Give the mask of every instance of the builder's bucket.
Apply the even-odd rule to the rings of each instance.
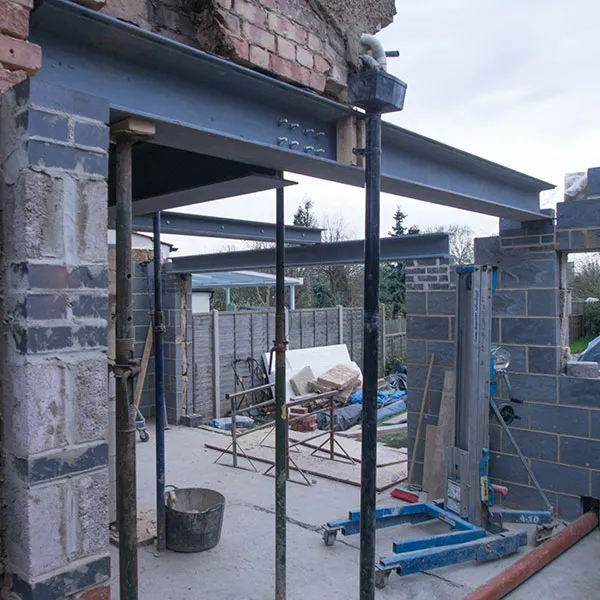
[[[181,488],[167,493],[166,502],[166,542],[167,548],[174,551],[187,553],[204,551],[216,546],[220,540],[225,504],[225,499],[223,495],[213,490],[201,488]]]

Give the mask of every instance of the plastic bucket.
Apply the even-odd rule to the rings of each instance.
[[[167,493],[166,520],[166,544],[168,549],[178,552],[192,553],[207,550],[216,546],[220,540],[225,504],[225,499],[223,495],[213,490],[201,488],[176,488],[175,491]]]

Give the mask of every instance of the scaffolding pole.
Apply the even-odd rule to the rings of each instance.
[[[117,380],[116,395],[116,448],[117,470],[117,514],[119,541],[120,600],[137,600],[138,594],[137,519],[136,478],[136,417],[133,390],[135,372],[132,315],[132,248],[131,244],[132,222],[132,136],[121,134],[117,139],[115,151],[116,159],[116,206],[117,210],[116,229],[116,331],[115,376]]]
[[[367,116],[366,129],[367,135],[365,156],[366,160],[366,201],[365,234],[364,292],[363,377],[361,483],[360,583],[360,600],[370,600],[374,597],[375,581],[376,489],[377,441],[377,394],[379,339],[379,273],[380,243],[379,237],[380,203],[381,133],[381,114],[377,112],[369,112]]]
[[[285,258],[284,201],[284,189],[279,187],[276,191],[276,332],[274,345],[276,370],[275,377],[276,421],[275,482],[276,493],[275,504],[275,532],[276,536],[275,557],[275,596],[276,600],[285,600],[286,596],[286,490],[287,468],[287,417],[286,394],[286,351],[285,328]]]
[[[153,257],[154,273],[154,338],[155,360],[155,404],[156,426],[156,490],[157,548],[159,552],[166,550],[166,524],[165,501],[165,445],[164,432],[166,424],[166,411],[164,389],[164,330],[162,304],[161,223],[161,215],[158,211],[153,216],[154,253]]]
[[[379,329],[380,223],[381,162],[382,148],[382,113],[398,111],[403,109],[406,84],[378,68],[367,67],[363,71],[351,74],[348,80],[349,103],[364,109],[366,114],[366,144],[364,149],[355,149],[356,153],[365,155],[366,208],[365,217],[363,365],[362,442],[361,465],[360,563],[360,600],[375,600],[376,484],[377,444],[377,391],[379,344]],[[364,45],[372,49],[371,35],[360,39]]]
[[[116,234],[116,347],[113,371],[117,384],[116,393],[117,518],[119,541],[119,572],[120,600],[138,600],[137,510],[136,459],[136,408],[134,398],[134,380],[140,369],[134,353],[132,275],[132,146],[135,141],[152,138],[156,130],[153,123],[131,117],[111,126],[111,136],[115,144]]]

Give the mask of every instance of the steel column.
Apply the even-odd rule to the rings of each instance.
[[[276,578],[275,585],[275,600],[285,600],[286,596],[286,490],[287,468],[287,417],[286,394],[286,352],[285,329],[285,248],[284,211],[284,189],[279,187],[276,191],[276,338],[274,343],[276,364],[275,385],[276,415],[276,437],[275,482],[276,493],[275,504],[275,532],[276,536],[275,555]]]
[[[379,277],[380,245],[379,223],[380,219],[381,149],[381,113],[368,113],[366,123],[366,207],[365,230],[364,289],[363,377],[361,483],[360,582],[360,600],[373,600],[375,595],[376,483],[377,443],[377,390],[379,343]]]
[[[156,488],[157,522],[157,548],[159,552],[166,549],[165,483],[165,446],[164,433],[166,422],[166,412],[164,388],[164,331],[162,305],[161,215],[159,211],[153,215],[154,226],[154,304],[155,308],[154,321],[155,376],[155,405],[156,427]]]
[[[117,274],[115,375],[117,379],[116,398],[116,447],[117,469],[117,513],[119,541],[120,600],[137,600],[138,596],[136,451],[135,405],[133,400],[134,360],[132,277],[132,248],[131,243],[132,221],[132,163],[131,159],[132,137],[124,134],[118,137],[115,150],[116,158],[116,190],[117,212],[116,239],[116,266]]]

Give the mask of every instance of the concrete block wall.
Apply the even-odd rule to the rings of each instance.
[[[107,214],[108,121],[109,107],[106,101],[70,90],[48,86],[29,78],[4,93],[1,100],[0,143],[1,183],[1,308],[3,328],[0,348],[2,427],[2,506],[4,574],[4,596],[19,599],[107,598],[110,567],[108,535],[108,472],[107,333],[108,291],[106,234]],[[98,142],[91,146],[78,134],[83,130],[94,131]]]
[[[193,337],[190,276],[171,275],[166,271],[163,275],[163,308],[165,331],[165,398],[167,409],[167,415],[171,423],[177,423],[188,402],[192,405],[192,368],[188,374],[186,364],[192,365],[193,359],[192,341]],[[142,360],[149,328],[152,322],[150,310],[154,311],[154,297],[153,254],[151,250],[134,250],[133,288],[133,322],[135,345],[134,349],[136,359]],[[155,350],[153,341],[140,401],[140,409],[145,418],[155,418]],[[150,271],[150,293],[153,299],[149,298],[147,269]],[[186,309],[186,317],[181,318],[183,305]],[[186,302],[182,303],[182,293],[186,293]]]
[[[350,0],[346,2],[326,0],[316,3],[309,0],[212,0],[205,2],[190,2],[186,0],[168,0],[156,3],[150,0],[107,0],[103,12],[188,45],[213,52],[249,66],[273,73],[284,79],[336,97],[344,96],[348,69],[359,66],[359,38],[362,33],[373,33],[391,23],[395,12],[394,0]]]
[[[527,248],[509,248],[503,240],[505,229],[501,222],[501,237],[475,240],[475,257],[477,262],[499,265],[498,287],[493,299],[496,340],[511,352],[510,380],[514,397],[524,401],[523,405],[512,404],[520,418],[511,425],[511,430],[547,495],[561,517],[571,520],[581,514],[581,497],[600,498],[600,462],[593,458],[600,445],[600,379],[568,377],[561,372],[560,315],[561,258],[557,251],[543,243]],[[540,500],[510,441],[496,423],[491,428],[491,446],[490,473],[493,479],[507,485],[511,491],[504,502],[509,506],[529,509],[540,508]],[[547,221],[545,227],[553,228],[552,221]]]
[[[188,406],[193,406],[193,326],[191,292],[191,275],[181,275],[164,272],[163,288],[164,294],[163,303],[165,326],[165,390],[167,413],[167,417],[170,423],[177,423]]]
[[[135,345],[134,349],[136,359],[142,360],[149,327],[151,326],[149,296],[146,270],[149,269],[150,275],[151,294],[154,295],[154,283],[152,257],[152,251],[145,251],[148,256],[137,256],[134,263],[132,288],[133,292],[133,321]],[[144,382],[140,404],[140,408],[145,417],[153,418],[155,413],[155,380],[154,343],[152,343],[152,349]],[[154,307],[152,298],[152,311]],[[140,258],[146,259],[139,262]]]
[[[454,369],[454,336],[456,301],[455,269],[450,267],[448,259],[420,259],[406,264],[406,301],[407,319],[406,323],[408,380],[409,384],[407,403],[408,414],[409,454],[415,461],[412,483],[421,483],[422,479],[426,428],[428,424],[436,425],[441,399],[445,371]],[[426,397],[423,420],[417,440],[417,424],[421,408],[431,354],[435,355],[428,393]]]
[[[493,342],[507,348],[511,354],[509,374],[513,397],[524,402],[512,405],[521,418],[509,427],[558,514],[565,519],[575,519],[582,511],[581,497],[600,498],[600,462],[594,459],[600,449],[600,379],[570,377],[563,374],[561,341],[563,269],[564,259],[556,247],[553,221],[549,219],[522,225],[505,221],[500,222],[500,236],[475,240],[475,260],[477,264],[492,264],[499,268],[497,288],[493,297]],[[409,371],[408,415],[409,451],[416,461],[414,483],[420,483],[422,476],[425,432],[427,424],[436,424],[445,369],[453,369],[455,296],[452,269],[429,261],[417,261],[407,266],[407,360]],[[509,440],[497,423],[490,421],[490,474],[493,480],[509,487],[510,493],[503,501],[506,506],[527,509],[541,509],[541,501]],[[416,431],[429,360],[433,352],[435,360],[421,429],[417,440]],[[500,396],[507,400],[506,391],[501,388]],[[595,220],[588,215],[587,222],[593,224]],[[587,201],[579,201],[580,210]]]

